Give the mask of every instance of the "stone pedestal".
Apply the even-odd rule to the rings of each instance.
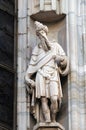
[[[38,123],[34,126],[33,130],[65,130],[65,128],[60,124],[56,122],[57,123]]]

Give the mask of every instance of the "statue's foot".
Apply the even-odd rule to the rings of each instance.
[[[52,113],[51,116],[51,120],[54,124],[56,121],[56,113]]]
[[[49,123],[51,122],[51,120],[47,120],[44,122]]]
[[[52,120],[53,123],[56,123],[56,120]]]

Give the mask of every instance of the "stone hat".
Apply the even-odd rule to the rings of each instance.
[[[40,30],[44,30],[46,33],[47,35],[48,31],[48,27],[45,25],[44,25],[41,23],[37,21],[35,21],[36,32],[37,34]]]

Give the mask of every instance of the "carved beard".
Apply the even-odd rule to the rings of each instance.
[[[48,41],[42,37],[41,38],[42,47],[45,51],[49,51],[51,48]]]

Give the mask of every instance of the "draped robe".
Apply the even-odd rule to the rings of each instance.
[[[37,45],[34,49],[32,53],[32,54],[29,66],[27,72],[27,73],[32,75],[36,73],[35,82],[36,82],[35,91],[35,96],[36,98],[40,98],[42,96],[46,96],[44,97],[50,98],[50,96],[52,96],[56,95],[60,98],[62,98],[63,97],[62,92],[61,84],[60,81],[59,72],[58,65],[54,58],[53,57],[53,55],[60,56],[65,56],[65,53],[61,46],[58,43],[54,42],[52,43],[51,44],[51,50],[50,50],[46,52],[43,50],[42,46],[40,47]],[[53,75],[54,73],[55,77],[53,77],[53,80],[52,80],[52,76],[51,75],[50,81],[48,78],[48,80],[39,73],[40,68],[41,70],[46,66],[47,66],[48,63],[50,67],[51,62],[50,64],[50,62],[53,60],[54,60],[55,64],[55,66],[52,66],[54,70],[53,71]],[[51,87],[47,87],[49,86],[49,83],[51,80],[53,81],[54,80],[56,82],[57,82],[53,88],[52,87],[50,84]],[[57,60],[58,62],[58,58],[57,56]],[[43,72],[44,74],[44,71]]]

